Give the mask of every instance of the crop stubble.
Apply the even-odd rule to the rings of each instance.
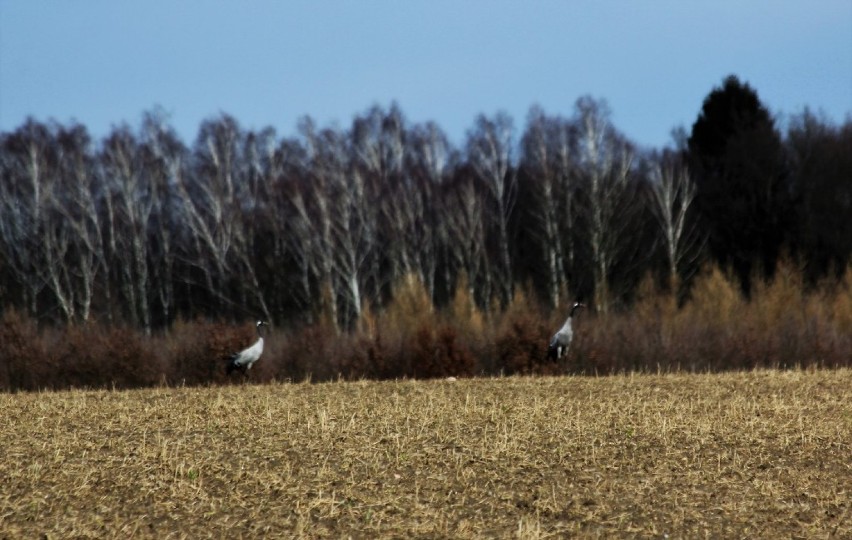
[[[125,536],[171,538],[284,536],[289,537],[550,537],[554,536],[725,537],[852,537],[852,370],[822,371],[797,370],[701,375],[633,375],[598,378],[509,378],[428,381],[310,383],[1,395],[0,537],[106,537]]]

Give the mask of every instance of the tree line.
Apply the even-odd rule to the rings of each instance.
[[[121,125],[96,142],[83,125],[29,120],[13,131],[0,134],[0,305],[15,307],[42,322],[125,322],[149,332],[182,318],[207,317],[230,320],[260,317],[285,325],[327,320],[340,331],[351,330],[367,310],[382,310],[399,286],[414,279],[423,285],[434,307],[445,306],[461,286],[486,314],[509,306],[518,288],[529,288],[550,309],[578,297],[602,313],[632,305],[640,280],[651,273],[662,287],[684,298],[694,275],[708,262],[732,271],[747,296],[757,280],[771,277],[780,258],[796,260],[810,284],[843,274],[852,253],[852,120],[838,126],[807,110],[789,119],[784,133],[750,86],[731,75],[708,94],[690,131],[676,131],[672,147],[642,151],[614,126],[606,102],[586,96],[577,100],[570,116],[552,115],[534,105],[519,131],[508,114],[479,115],[457,149],[436,123],[411,124],[397,105],[376,106],[355,117],[349,127],[321,126],[305,116],[293,137],[279,137],[273,129],[247,130],[226,113],[202,122],[193,145],[185,145],[160,111],[147,112],[137,128]]]

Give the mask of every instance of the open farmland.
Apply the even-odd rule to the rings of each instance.
[[[137,537],[178,538],[284,536],[289,537],[491,537],[616,536],[849,538],[852,530],[852,370],[829,371],[761,371],[715,375],[643,375],[596,378],[512,378],[423,381],[253,385],[1,395],[3,436],[0,442],[0,538]]]

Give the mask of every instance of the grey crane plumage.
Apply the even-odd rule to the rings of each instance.
[[[228,375],[237,369],[245,374],[260,357],[263,351],[264,341],[261,330],[263,326],[269,326],[266,322],[259,320],[256,324],[258,339],[253,345],[241,351],[230,356],[226,370]]]
[[[571,309],[568,317],[562,327],[555,333],[550,342],[548,348],[548,358],[555,360],[560,359],[567,351],[573,338],[573,331],[572,322],[574,314],[577,309],[586,306],[579,302],[575,302]]]

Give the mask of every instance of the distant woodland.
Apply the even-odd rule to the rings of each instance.
[[[461,288],[484,315],[506,311],[520,291],[548,311],[579,298],[598,314],[625,312],[640,302],[639,285],[648,280],[683,303],[690,298],[693,279],[709,268],[718,268],[734,281],[745,299],[774,276],[780,260],[799,269],[806,288],[841,278],[852,260],[852,119],[838,125],[807,109],[786,119],[784,131],[750,86],[732,75],[710,90],[693,125],[676,133],[671,148],[640,150],[616,128],[604,100],[581,96],[569,117],[554,116],[534,105],[521,125],[505,114],[478,116],[460,148],[454,147],[436,123],[411,124],[397,105],[376,106],[355,117],[348,128],[320,126],[306,116],[293,137],[279,137],[271,128],[252,132],[226,113],[204,121],[191,145],[179,138],[161,112],[146,113],[139,126],[118,126],[101,140],[93,140],[85,126],[30,119],[13,131],[0,133],[0,305],[48,326],[90,321],[124,325],[148,333],[170,328],[178,320],[244,321],[261,317],[283,328],[327,322],[340,334],[353,330],[366,314],[382,313],[401,285],[417,282],[436,311],[448,307]]]

